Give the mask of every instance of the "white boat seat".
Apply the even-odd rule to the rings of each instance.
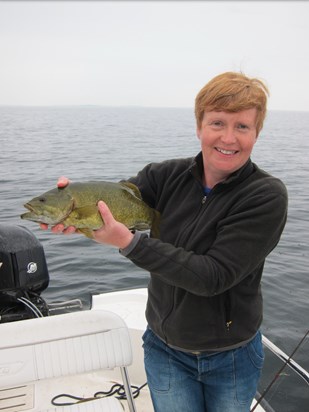
[[[129,331],[124,321],[119,316],[112,312],[100,310],[88,310],[79,312],[71,313],[1,324],[0,329],[0,411],[12,410],[16,411],[28,409],[7,409],[6,403],[7,399],[1,398],[1,394],[12,388],[23,385],[30,385],[45,379],[49,379],[120,367],[130,412],[136,410],[131,390],[127,368],[132,362],[132,351]],[[63,411],[89,411],[114,412],[123,411],[121,403],[115,398],[103,398],[63,407]],[[58,411],[62,408],[51,406],[45,412]],[[34,404],[30,410],[44,412],[37,408],[34,398]]]

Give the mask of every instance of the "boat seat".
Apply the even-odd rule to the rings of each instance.
[[[45,379],[53,387],[50,383],[57,378],[72,375],[72,379],[77,375],[82,375],[86,373],[95,373],[116,368],[120,368],[130,412],[136,411],[131,389],[127,368],[132,362],[132,350],[129,331],[123,319],[112,312],[101,310],[87,310],[79,312],[51,316],[0,324],[0,410],[17,412],[26,410],[43,412],[66,411],[80,411],[123,412],[123,405],[115,398],[101,398],[90,401],[78,403],[72,406],[56,407],[51,404],[44,410],[41,406],[36,404],[38,396],[43,396],[38,389],[36,394],[31,388],[41,384]],[[18,388],[28,388],[24,390],[18,395]],[[15,394],[17,390],[17,396],[9,396],[10,392]],[[22,396],[28,399],[22,402]],[[11,403],[16,401],[16,405]]]

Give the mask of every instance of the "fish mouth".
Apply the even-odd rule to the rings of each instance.
[[[27,209],[31,212],[35,213],[35,211],[33,207],[28,203],[26,203],[25,205],[24,203],[24,207]]]
[[[69,216],[73,209],[73,205],[67,213],[59,217],[57,221],[56,217],[52,215],[54,214],[49,215],[48,210],[40,210],[40,207],[36,208],[36,207],[31,205],[31,203],[27,203],[23,205],[27,210],[28,208],[28,212],[23,213],[21,216],[22,219],[26,219],[41,223],[49,224],[54,225],[61,223]]]
[[[30,204],[27,203],[23,206],[29,211],[24,213],[20,216],[23,219],[31,219],[31,220],[37,216],[38,216],[38,214]]]

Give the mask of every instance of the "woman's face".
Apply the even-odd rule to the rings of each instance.
[[[203,155],[204,169],[206,185],[211,188],[217,183],[224,180],[231,174],[243,166],[249,158],[257,138],[256,122],[257,112],[256,107],[233,113],[234,112],[215,111],[205,112],[202,122],[201,127],[197,129],[197,135],[201,142],[201,147]]]

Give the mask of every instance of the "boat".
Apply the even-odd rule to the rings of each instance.
[[[15,227],[4,228],[0,225],[0,296],[9,309],[0,311],[0,412],[56,412],[61,411],[76,412],[123,412],[152,412],[153,409],[143,362],[142,336],[146,328],[145,309],[147,298],[147,289],[143,288],[115,291],[93,295],[90,308],[84,310],[78,300],[47,304],[41,300],[40,292],[48,285],[43,249],[37,240],[28,232]],[[308,373],[264,336],[263,343],[287,365],[294,370],[309,384]],[[8,254],[15,264],[9,269],[13,271],[18,267],[19,282],[7,276],[7,272],[1,272],[8,260]],[[258,398],[253,401],[251,410],[258,412],[269,412],[274,410],[264,401],[259,403]],[[21,288],[22,278],[25,271],[34,277]],[[14,309],[10,299],[17,299],[19,306]],[[30,237],[31,242],[24,242],[24,236]],[[3,238],[3,230],[5,239],[1,245],[1,233]],[[15,240],[8,241],[7,235]],[[3,282],[3,273],[7,279]]]

